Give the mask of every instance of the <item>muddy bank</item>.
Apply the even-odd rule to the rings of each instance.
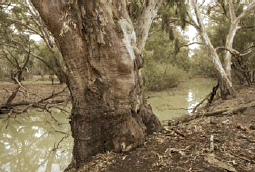
[[[124,171],[128,172],[133,171],[161,171],[184,172],[190,171],[219,172],[231,171],[236,172],[255,172],[255,111],[254,107],[255,103],[255,87],[243,87],[237,91],[237,98],[224,101],[218,100],[209,108],[209,112],[220,110],[225,112],[210,116],[201,116],[188,122],[169,122],[169,124],[175,123],[176,125],[169,126],[161,133],[156,133],[148,138],[144,144],[137,149],[126,153],[122,153],[118,154],[111,152],[104,154],[100,154],[94,157],[78,171],[107,171],[115,172]],[[244,110],[231,113],[224,113],[236,108],[248,106]],[[201,110],[200,113],[207,113]],[[176,118],[175,121],[182,118]],[[227,108],[227,111],[222,110]]]

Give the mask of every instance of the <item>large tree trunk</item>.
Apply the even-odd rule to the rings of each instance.
[[[114,0],[110,2],[103,0],[92,1],[88,0],[64,4],[59,1],[55,3],[49,3],[42,0],[31,0],[38,11],[59,45],[68,69],[68,80],[67,84],[70,90],[72,98],[71,126],[72,134],[74,139],[73,158],[73,165],[77,168],[91,156],[107,150],[113,150],[117,152],[127,151],[144,143],[146,135],[161,130],[160,122],[152,112],[150,106],[146,104],[143,97],[142,82],[142,74],[141,70],[142,65],[141,52],[137,51],[136,36],[131,20],[128,15],[126,5],[126,0]]]

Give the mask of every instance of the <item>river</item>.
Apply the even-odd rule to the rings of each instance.
[[[1,120],[0,127],[1,132],[0,137],[0,172],[60,172],[64,170],[70,162],[73,142],[67,117],[69,117],[56,109],[52,117],[50,114],[33,110],[28,113],[30,114],[23,114],[18,116],[14,119],[7,121]],[[158,92],[150,92],[146,93],[147,100],[151,105],[155,114],[158,116],[161,121],[164,120],[170,119],[189,113],[191,110],[182,110],[193,107],[205,97],[211,91],[212,87],[216,82],[211,79],[196,78],[182,83],[178,87],[169,89],[169,90]]]
[[[148,92],[146,95],[147,101],[151,104],[153,111],[158,117],[161,121],[171,119],[175,117],[179,117],[185,114],[189,114],[192,112],[192,108],[193,108],[201,101],[212,91],[212,87],[216,85],[217,82],[213,79],[207,78],[195,78],[190,80],[189,80],[182,83],[175,88],[172,88],[168,90],[157,92]]]

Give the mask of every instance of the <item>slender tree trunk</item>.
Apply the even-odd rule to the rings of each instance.
[[[235,10],[232,2],[230,1],[232,0],[228,0],[228,3],[230,11],[231,24],[230,29],[226,38],[226,43],[225,47],[230,50],[232,50],[232,47],[234,39],[235,36],[238,28],[238,24],[240,20],[236,20]],[[227,50],[224,59],[224,69],[229,80],[232,84],[231,69],[232,59],[231,61],[232,54],[228,51]],[[221,95],[222,99],[226,99],[227,97],[230,93],[228,89],[227,90],[226,86],[221,78],[220,83],[220,87]]]
[[[142,74],[141,70],[142,64],[141,53],[138,48],[136,42],[136,35],[130,18],[127,13],[126,0],[114,0],[110,3],[104,0],[92,1],[80,1],[76,3],[63,4],[60,0],[55,3],[49,3],[42,0],[31,0],[38,11],[59,45],[68,69],[67,75],[68,79],[67,84],[70,90],[72,98],[71,126],[72,134],[74,139],[73,158],[72,165],[77,168],[91,156],[107,150],[113,150],[116,152],[127,151],[144,143],[146,135],[162,129],[159,121],[152,111],[149,105],[145,103],[143,96],[142,81]]]
[[[231,27],[228,34],[226,38],[226,43],[225,47],[230,50],[232,50],[232,47],[234,39],[235,36],[238,28],[238,24],[239,22],[237,23],[231,23]],[[231,58],[232,56],[230,52],[228,51],[227,50],[224,58],[224,68],[227,75],[230,81],[232,82],[231,73],[231,65],[232,63]]]
[[[233,48],[233,44],[234,38],[239,27],[238,26],[243,17],[251,10],[253,10],[255,7],[255,3],[253,3],[247,8],[237,17],[236,18],[235,9],[232,0],[227,0],[228,5],[229,7],[229,11],[231,23],[230,29],[226,38],[226,43],[225,47],[229,50],[232,50]],[[224,59],[224,69],[229,80],[232,84],[231,70],[232,60],[232,54],[228,51],[227,50]],[[226,84],[221,79],[220,87],[221,93],[221,97],[224,99],[226,99],[227,95],[231,94],[227,88],[226,89]]]
[[[67,83],[67,77],[65,71],[63,69],[63,65],[62,67],[59,61],[56,57],[54,57],[55,59],[53,60],[54,64],[52,66],[54,74],[56,75],[59,80],[60,84]]]
[[[225,71],[222,65],[217,53],[210,40],[205,30],[203,23],[202,24],[201,14],[199,13],[197,5],[195,1],[192,1],[192,5],[195,11],[196,16],[198,25],[196,23],[190,15],[190,18],[192,21],[199,34],[201,37],[203,44],[207,47],[208,53],[209,58],[211,59],[218,74],[220,81],[220,85],[221,87],[226,89],[230,94],[231,96],[235,97],[235,91],[232,85],[232,83]]]
[[[226,43],[225,47],[230,50],[232,50],[232,47],[234,39],[235,36],[238,28],[238,23],[232,22],[231,25],[229,32],[226,38]],[[229,80],[232,84],[231,70],[232,60],[232,54],[228,51],[227,50],[224,59],[224,69]],[[220,87],[221,95],[222,99],[226,99],[228,95],[230,95],[231,94],[227,88],[223,80],[221,78],[220,83]]]

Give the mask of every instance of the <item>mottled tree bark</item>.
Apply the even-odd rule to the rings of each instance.
[[[225,46],[228,50],[232,50],[233,48],[233,44],[234,38],[238,29],[240,28],[239,25],[240,22],[247,13],[255,8],[255,3],[250,4],[237,18],[236,16],[235,9],[232,0],[227,0],[227,1],[229,8],[229,13],[231,22],[230,29],[226,38],[226,42]],[[232,60],[232,55],[230,51],[226,51],[226,53],[224,57],[224,69],[229,80],[232,84],[231,70]],[[221,79],[220,85],[221,93],[221,97],[226,100],[226,96],[230,94],[229,90],[227,89],[226,88],[225,84]]]
[[[206,46],[208,50],[208,54],[214,65],[218,73],[219,77],[220,86],[221,92],[221,98],[225,99],[228,95],[232,95],[230,96],[235,97],[235,91],[232,85],[231,70],[231,56],[232,56],[230,51],[233,51],[232,47],[234,38],[239,27],[238,25],[243,17],[250,11],[254,9],[255,7],[255,3],[250,4],[238,17],[236,17],[235,12],[234,6],[232,2],[232,0],[227,0],[227,4],[229,5],[229,11],[231,23],[231,26],[228,35],[227,35],[225,48],[227,49],[226,54],[224,58],[224,64],[222,65],[217,54],[215,49],[211,43],[209,38],[205,31],[204,26],[202,22],[201,16],[198,9],[198,5],[196,1],[192,0],[192,7],[194,8],[196,16],[197,21],[196,23],[192,17],[191,18],[192,14],[190,12],[190,18],[193,25],[196,28],[200,35],[204,45]],[[237,52],[236,49],[235,52]]]
[[[68,69],[67,75],[68,79],[67,84],[70,90],[72,98],[71,126],[72,134],[74,139],[73,158],[72,164],[76,169],[91,156],[107,150],[113,150],[116,152],[127,151],[144,143],[147,134],[161,130],[161,126],[157,117],[153,114],[149,105],[145,103],[143,96],[142,81],[142,59],[141,52],[137,46],[136,34],[132,23],[127,11],[126,0],[82,0],[75,2],[64,3],[64,1],[57,1],[54,3],[49,3],[42,0],[32,0],[33,4],[40,14],[48,28],[52,33],[58,44]]]
[[[209,58],[211,59],[218,74],[220,80],[221,86],[225,88],[234,98],[235,96],[235,91],[232,85],[232,83],[228,76],[227,75],[222,65],[217,53],[210,40],[205,30],[202,20],[201,15],[198,9],[198,4],[193,0],[192,2],[192,6],[195,12],[197,21],[196,23],[192,17],[191,17],[192,15],[189,16],[193,24],[193,25],[196,29],[201,37],[201,39],[204,45],[206,46],[208,53]]]

